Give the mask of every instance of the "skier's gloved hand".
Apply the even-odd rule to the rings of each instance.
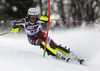
[[[19,27],[16,25],[13,26],[14,29]]]
[[[16,25],[14,25],[11,32],[16,33],[19,31],[19,27]]]
[[[42,16],[41,15],[40,20],[44,21],[44,23],[48,23],[48,17],[44,16]],[[50,21],[52,20],[51,18]]]
[[[48,17],[44,16],[42,16],[41,15],[40,20],[44,21],[48,21]]]

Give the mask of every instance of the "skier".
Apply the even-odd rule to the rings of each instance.
[[[16,27],[17,29],[19,25],[23,25],[27,34],[28,39],[30,44],[34,45],[38,45],[42,48],[44,49],[45,45],[46,33],[42,31],[39,27],[39,26],[41,23],[45,23],[46,22],[42,20],[41,21],[39,16],[38,18],[38,12],[36,8],[29,8],[28,11],[27,16],[28,17],[17,20],[12,20],[11,23],[12,27],[16,29]],[[46,47],[46,52],[49,54],[58,58],[62,58],[62,56],[56,51],[62,52],[66,57],[68,55],[69,56],[71,52],[71,51],[63,47],[58,45],[49,37],[48,36],[48,41],[47,42],[50,46],[51,47],[47,46]],[[72,55],[69,57],[74,57]]]

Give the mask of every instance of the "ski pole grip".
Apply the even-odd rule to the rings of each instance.
[[[13,26],[14,29],[19,27],[16,25]]]

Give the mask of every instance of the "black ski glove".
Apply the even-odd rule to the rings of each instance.
[[[13,26],[14,29],[19,27],[16,25]]]

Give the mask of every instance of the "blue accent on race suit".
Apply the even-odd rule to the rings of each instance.
[[[36,35],[38,32],[39,34],[40,28],[39,31],[35,34],[34,35],[30,35],[28,34],[26,35],[30,37]]]

